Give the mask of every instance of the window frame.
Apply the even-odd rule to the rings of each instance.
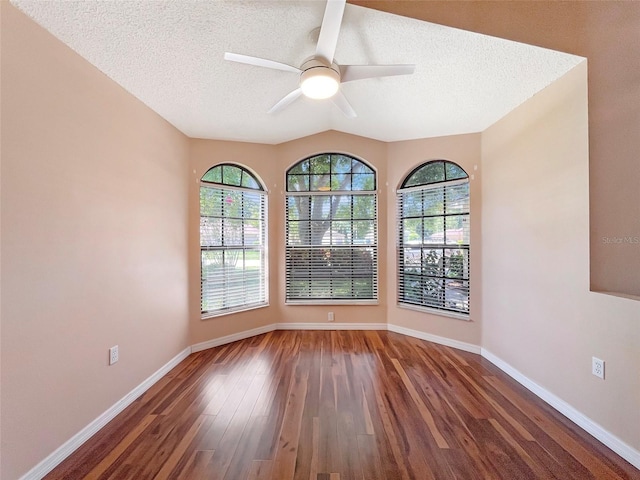
[[[200,253],[200,275],[201,289],[200,293],[201,319],[206,319],[269,306],[268,238],[268,193],[259,177],[245,166],[234,163],[220,163],[211,167],[201,176],[199,184],[199,201],[200,229],[199,233]],[[208,251],[219,251],[224,253],[230,250],[243,251],[243,258],[246,251],[257,251],[261,253],[259,273],[259,291],[261,298],[256,302],[248,302],[205,311],[203,308],[205,291],[204,287],[203,252]],[[230,192],[237,192],[241,194],[242,201],[245,202],[245,194],[259,194],[259,214],[257,219],[241,217],[231,219],[242,224],[242,243],[225,245],[203,245],[202,221],[203,217],[201,196],[203,187],[224,194]],[[221,168],[224,173],[224,167],[233,167],[241,170],[240,184],[242,184],[246,174],[255,185],[250,187],[209,180],[203,180],[213,169]],[[261,225],[259,232],[260,243],[256,244],[246,243],[245,232],[245,221],[255,221],[256,219]],[[219,216],[207,215],[208,218],[220,218],[223,226],[225,217],[223,212]],[[243,285],[244,294],[248,296],[247,285]],[[236,292],[228,290],[225,295]],[[242,272],[246,271],[245,265]],[[225,233],[221,233],[223,239]],[[242,277],[245,282],[246,277]]]
[[[470,178],[467,172],[459,165],[448,160],[438,159],[421,163],[406,175],[396,193],[397,230],[396,298],[398,307],[465,320],[471,320],[471,280],[470,269],[471,247],[471,204],[470,200],[471,190]],[[426,279],[435,280],[436,283],[441,282],[441,294],[438,299],[439,305],[434,304],[434,298],[425,296],[423,284],[420,301],[407,301],[407,272],[405,266],[406,254],[409,249],[420,251],[420,273],[411,273],[422,282]],[[447,243],[446,234],[446,217],[461,216],[466,217],[467,229],[467,243]],[[447,189],[458,185],[466,185],[467,204],[466,209],[459,213],[446,213],[446,193]],[[444,228],[442,243],[426,242],[424,236],[424,219],[442,218]],[[460,308],[447,306],[447,292],[454,293],[455,287],[447,288],[447,279],[452,281],[459,280],[462,292],[466,281],[466,311]],[[442,214],[424,213],[425,192],[434,192],[436,195],[438,190],[442,191],[444,198]],[[405,240],[405,221],[417,219],[422,222],[422,238],[418,244],[408,244]],[[426,167],[438,163],[443,163],[443,179],[437,180],[415,182],[418,173]],[[421,195],[421,212],[418,216],[405,214],[405,206],[407,195],[419,191]],[[443,251],[437,263],[438,275],[425,273],[425,251],[439,251]],[[453,251],[462,251],[461,275],[451,277],[447,273],[446,268],[451,269],[451,261]],[[463,174],[451,179],[447,179],[448,164],[456,168]],[[463,226],[463,240],[465,235]],[[449,256],[445,255],[449,249]],[[449,264],[445,259],[449,258]]]
[[[379,305],[379,258],[378,215],[379,211],[378,184],[378,171],[366,161],[351,154],[331,151],[317,153],[303,158],[289,166],[284,172],[285,190],[284,200],[285,272],[285,283],[284,294],[285,305]],[[374,227],[371,233],[373,238],[372,243],[366,244],[351,243],[345,246],[331,243],[325,245],[323,234],[323,243],[316,245],[290,245],[290,223],[303,220],[291,220],[289,216],[289,203],[291,197],[328,197],[349,196],[351,203],[356,196],[369,196],[373,198],[373,214]],[[371,280],[371,298],[330,298],[310,297],[303,298],[290,296],[290,283],[292,279],[290,273],[294,268],[291,264],[291,252],[296,251],[331,250],[335,248],[344,250],[348,248],[351,253],[360,250],[370,250],[372,271]],[[312,159],[328,155],[330,166],[334,155],[351,159],[352,163],[348,173],[353,181],[353,175],[362,175],[358,173],[353,173],[354,161],[364,166],[367,170],[364,175],[373,175],[373,188],[366,190],[331,190],[331,186],[325,190],[312,190],[312,182],[311,163]],[[290,189],[289,176],[309,176],[308,182],[304,182],[308,189],[300,191]],[[309,171],[305,173],[290,173],[299,166],[309,160]],[[353,213],[349,221],[353,232],[353,222],[372,220],[353,218]],[[331,185],[331,174],[339,175],[346,172],[332,172],[331,168],[325,175],[329,175],[329,185]],[[339,218],[328,217],[323,221],[347,221]],[[311,215],[307,221],[312,222]],[[352,276],[350,282],[356,278]],[[353,211],[353,202],[350,207]],[[333,231],[330,226],[328,231]]]

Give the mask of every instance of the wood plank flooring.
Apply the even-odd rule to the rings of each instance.
[[[640,472],[479,356],[389,332],[379,331],[276,331],[191,355],[46,477],[50,479],[94,479],[345,480],[548,479],[571,480],[640,479]]]

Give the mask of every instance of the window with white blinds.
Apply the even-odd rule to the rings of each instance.
[[[203,317],[207,317],[267,305],[266,244],[266,194],[257,178],[247,170],[237,165],[223,164],[209,169],[201,179],[200,194],[201,293],[201,311]]]
[[[287,171],[286,224],[286,303],[352,303],[362,301],[368,302],[377,300],[378,292],[377,266],[377,200],[375,171],[361,161],[344,154],[322,154],[302,160]]]
[[[398,192],[397,198],[399,226],[398,233],[398,302],[405,305],[430,308],[465,315],[469,313],[469,289],[470,213],[468,176],[464,170],[452,162],[439,160],[425,163],[414,170],[407,176]]]

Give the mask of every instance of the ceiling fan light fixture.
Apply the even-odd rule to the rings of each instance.
[[[325,66],[316,66],[303,71],[300,78],[300,87],[304,95],[309,98],[316,99],[326,99],[335,95],[339,89],[340,79],[340,74],[333,69]]]

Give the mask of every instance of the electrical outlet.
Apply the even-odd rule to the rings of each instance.
[[[595,357],[592,357],[592,374],[602,379],[604,379],[605,369],[605,362],[602,360]]]
[[[328,312],[328,322],[333,322],[334,320],[334,312]]]
[[[119,348],[117,344],[109,349],[109,365],[112,365],[119,361]]]

